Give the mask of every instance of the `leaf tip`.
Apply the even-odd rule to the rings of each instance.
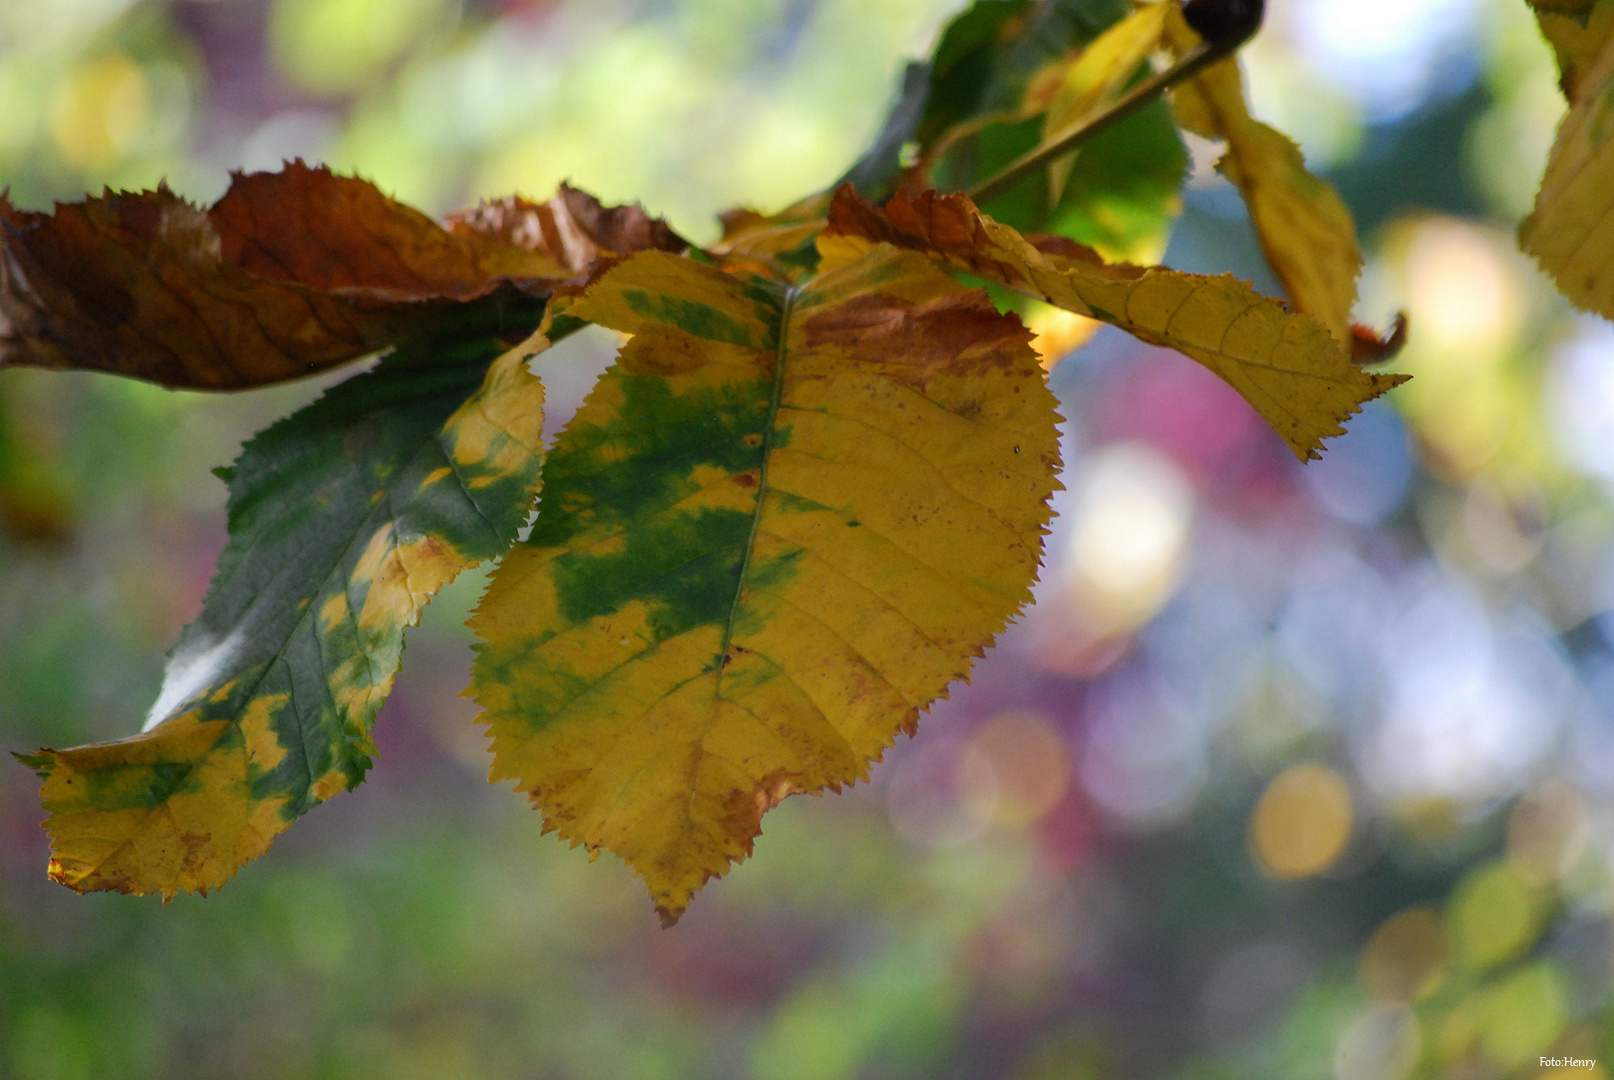
[[[12,755],[19,763],[32,770],[42,779],[48,778],[54,764],[54,751],[42,747],[38,754],[29,754],[13,751]]]
[[[1361,366],[1370,365],[1388,361],[1398,355],[1406,343],[1408,328],[1407,312],[1396,313],[1388,334],[1382,337],[1372,328],[1359,324],[1352,324],[1350,346],[1352,363]]]

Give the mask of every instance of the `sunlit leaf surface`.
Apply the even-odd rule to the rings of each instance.
[[[465,568],[504,552],[529,514],[541,464],[542,388],[524,364],[543,338],[508,351],[490,334],[423,343],[398,352],[252,440],[230,472],[230,539],[200,617],[184,630],[144,733],[127,740],[26,757],[41,776],[53,849],[50,876],[76,890],[172,894],[219,887],[303,812],[361,781],[372,760],[371,726],[400,662],[404,632],[438,588]]]
[[[1210,368],[1250,402],[1302,460],[1319,456],[1322,439],[1343,433],[1342,423],[1364,403],[1403,381],[1406,376],[1369,374],[1352,365],[1346,347],[1312,316],[1293,313],[1229,275],[1209,276],[1102,263],[1095,254],[1063,238],[1044,238],[1042,247],[979,212],[965,197],[900,192],[884,208],[877,207],[847,188],[838,193],[830,209],[828,235],[847,238],[848,253],[875,241],[936,253],[958,269],[1121,328],[1150,343],[1175,348]]]
[[[494,739],[493,780],[514,779],[555,830],[575,844],[616,852],[643,878],[665,920],[675,920],[704,882],[750,852],[763,813],[791,792],[818,792],[866,777],[869,764],[949,685],[1030,596],[1058,462],[1054,407],[1024,327],[917,255],[881,246],[802,287],[650,252],[636,257],[595,284],[574,313],[634,336],[558,441],[547,466],[545,496],[532,534],[505,558],[472,622],[481,644],[473,685]]]

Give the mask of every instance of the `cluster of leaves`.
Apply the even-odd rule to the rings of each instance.
[[[360,181],[301,165],[235,178],[222,200],[204,211],[165,191],[108,194],[38,215],[0,203],[0,364],[103,370],[180,388],[235,390],[286,380],[384,351],[382,361],[252,440],[228,470],[230,540],[199,618],[182,633],[144,733],[120,742],[19,756],[42,776],[55,879],[75,889],[172,894],[218,887],[307,809],[361,782],[375,752],[369,733],[401,659],[404,632],[438,588],[466,567],[501,560],[471,624],[480,639],[472,689],[492,738],[492,780],[511,780],[570,842],[616,853],[643,878],[665,921],[750,850],[763,814],[785,796],[853,783],[972,662],[1031,595],[1059,464],[1055,405],[1015,305],[1033,299],[1185,353],[1233,385],[1305,461],[1361,404],[1401,381],[1360,368],[1394,346],[1349,321],[1361,260],[1349,212],[1285,136],[1251,118],[1234,61],[1216,62],[1027,179],[975,204],[968,196],[1015,161],[1084,127],[1148,74],[1150,58],[1201,55],[1225,5],[1078,0],[978,0],[946,28],[929,63],[912,67],[885,130],[839,186],[774,216],[734,210],[718,243],[698,250],[635,207],[609,208],[568,187],[543,204],[512,197],[434,222]],[[1584,1],[1541,14],[1574,107],[1524,239],[1581,304],[1608,309],[1607,243],[1569,244],[1608,210],[1596,179],[1614,3]],[[1157,253],[1187,169],[1180,129],[1226,144],[1218,169],[1240,189],[1288,304],[1239,281],[1128,263]],[[543,391],[526,360],[587,323],[629,334],[618,358],[546,455],[541,446]]]

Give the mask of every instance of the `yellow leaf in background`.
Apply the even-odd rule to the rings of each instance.
[[[1103,263],[1093,252],[1061,237],[1043,237],[1036,246],[1024,236],[984,215],[964,196],[900,192],[882,209],[844,186],[831,205],[826,235],[820,242],[828,265],[854,257],[871,242],[883,242],[937,254],[954,267],[1080,314],[1118,326],[1144,341],[1179,350],[1209,368],[1239,392],[1286,441],[1301,461],[1319,456],[1322,439],[1343,433],[1342,423],[1365,403],[1405,380],[1406,375],[1370,374],[1351,364],[1349,350],[1313,316],[1292,312],[1229,275],[1210,276]]]
[[[1166,12],[1173,4],[1161,2],[1148,4],[1114,24],[1079,53],[1066,69],[1044,116],[1042,139],[1044,143],[1052,142],[1087,119],[1127,86],[1133,76],[1158,45],[1165,25]],[[1056,205],[1060,200],[1074,164],[1075,151],[1049,165],[1049,202]]]
[[[1570,108],[1559,129],[1533,211],[1520,228],[1520,247],[1537,259],[1567,297],[1580,308],[1614,318],[1614,141],[1614,38],[1606,4],[1590,12],[1582,44],[1596,44],[1600,52],[1591,60],[1582,52],[1568,59],[1559,51]],[[1576,25],[1572,19],[1554,15],[1560,27]],[[1544,30],[1549,26],[1549,16],[1541,15]]]
[[[141,66],[127,55],[115,52],[77,67],[58,91],[51,116],[50,131],[58,152],[76,169],[102,169],[136,147],[150,128],[151,87]]]
[[[1319,874],[1331,867],[1346,850],[1354,829],[1355,810],[1348,783],[1334,770],[1316,763],[1300,763],[1287,768],[1271,781],[1256,805],[1249,824],[1249,847],[1261,872],[1275,880],[1297,880]]]
[[[1314,314],[1341,343],[1351,341],[1351,317],[1362,260],[1351,214],[1331,185],[1310,173],[1298,146],[1283,133],[1250,117],[1236,60],[1219,62],[1173,91],[1173,106],[1180,125],[1206,138],[1226,140],[1226,149],[1216,168],[1242,192],[1265,255],[1297,311]],[[1174,5],[1170,8],[1166,31],[1177,52],[1184,53],[1199,42]]]
[[[664,921],[675,920],[701,885],[750,853],[763,813],[787,795],[851,784],[958,677],[1030,596],[1059,462],[1055,407],[1024,326],[917,254],[877,245],[858,258],[799,286],[658,253],[640,254],[602,277],[571,313],[633,336],[547,456],[542,505],[530,536],[506,555],[470,624],[481,639],[472,688],[493,738],[493,782],[513,778],[560,835],[595,852],[609,848],[643,878]]]
[[[1572,102],[1580,98],[1580,83],[1614,34],[1614,0],[1527,0],[1535,13],[1542,33],[1554,50],[1561,74],[1560,85],[1566,97]]]
[[[1066,357],[1087,343],[1103,324],[1097,320],[1044,303],[1032,301],[1030,310],[1022,314],[1027,326],[1033,333],[1032,347],[1037,352],[1043,367],[1050,371]]]

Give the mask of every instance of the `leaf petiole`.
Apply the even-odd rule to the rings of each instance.
[[[1233,53],[1255,34],[1262,22],[1263,3],[1246,0],[1189,0],[1184,5],[1184,15],[1205,39],[1173,64],[1131,88],[1102,111],[1058,137],[1031,150],[967,193],[969,198],[978,204],[999,194],[1138,111],[1158,95]]]

